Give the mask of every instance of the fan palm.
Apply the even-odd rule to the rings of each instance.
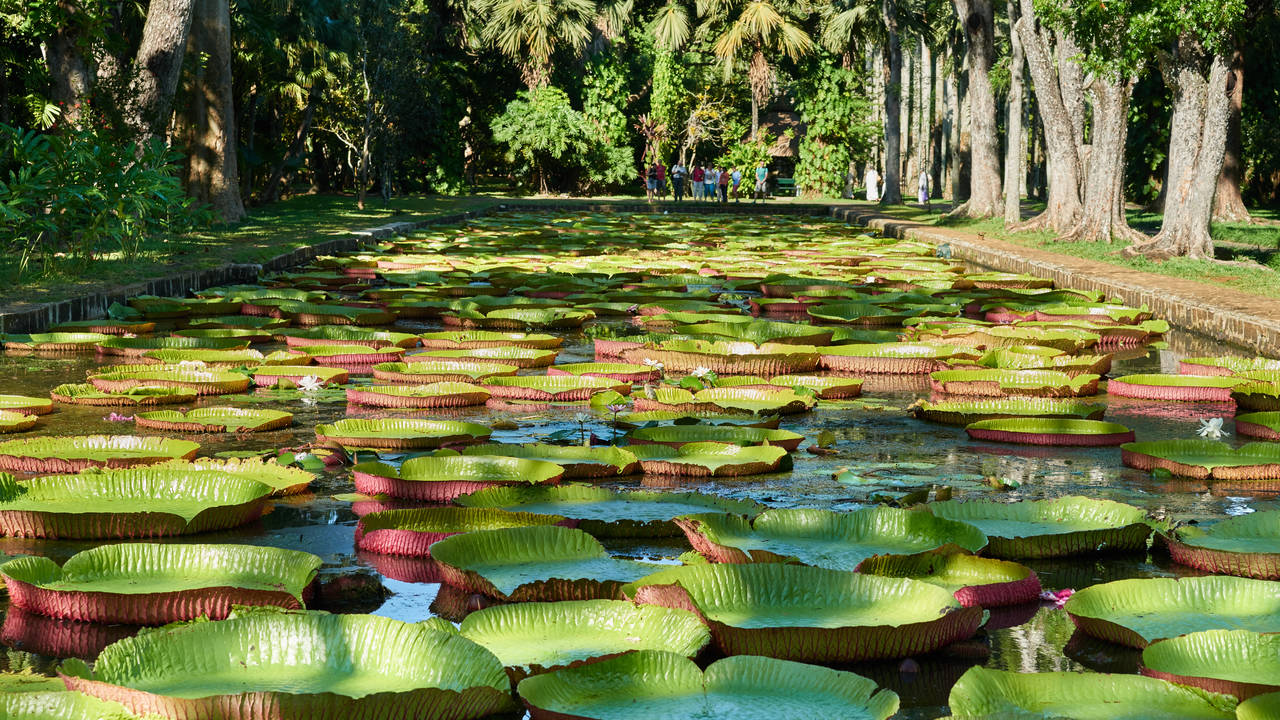
[[[481,0],[477,4],[478,16],[482,19],[481,38],[487,44],[497,49],[513,61],[521,69],[523,78],[531,91],[549,83],[553,53],[566,48],[578,53],[592,38],[592,29],[601,17],[612,23],[619,22],[615,14],[600,16],[593,0]]]

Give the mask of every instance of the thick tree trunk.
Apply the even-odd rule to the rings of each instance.
[[[1008,100],[1007,138],[1003,188],[1004,192],[1004,221],[1007,226],[1021,222],[1021,198],[1020,193],[1027,151],[1023,127],[1024,66],[1025,62],[1023,46],[1020,35],[1014,31],[1011,36],[1010,86]],[[1007,5],[1008,16],[1011,23],[1016,23],[1018,14],[1016,0],[1008,0]]]
[[[60,27],[40,46],[52,83],[52,100],[58,104],[61,112],[60,121],[75,127],[79,126],[87,109],[84,105],[92,87],[93,77],[83,51],[78,45],[78,40],[71,27]],[[67,5],[66,12],[75,12],[75,7]]]
[[[124,119],[138,138],[163,137],[168,123],[192,20],[192,0],[150,0],[141,42],[135,58],[135,74],[130,85]]]
[[[1091,144],[1087,166],[1085,183],[1082,189],[1083,206],[1079,222],[1063,236],[1063,240],[1105,241],[1110,242],[1114,239],[1144,241],[1148,237],[1128,227],[1125,213],[1123,192],[1124,170],[1124,152],[1133,79],[1108,80],[1101,77],[1094,77],[1088,88],[1093,100],[1093,116],[1091,126]]]
[[[1205,64],[1204,51],[1185,35],[1179,42],[1176,56],[1161,58],[1161,68],[1174,94],[1172,126],[1170,140],[1168,188],[1161,231],[1151,241],[1126,248],[1126,256],[1143,255],[1156,259],[1183,256],[1204,259],[1215,258],[1210,226],[1217,183],[1222,169],[1231,104],[1228,83],[1231,72],[1229,57],[1216,55],[1209,59],[1207,76],[1202,68]]]
[[[355,183],[357,187],[357,208],[364,211],[369,181],[368,170],[371,158],[371,147],[373,131],[373,104],[372,87],[368,71],[366,50],[362,55],[361,73],[365,95],[365,111],[363,127],[363,139],[359,154],[358,168],[355,174]],[[539,166],[540,185],[544,195],[546,191],[546,185],[545,174]]]
[[[897,29],[895,0],[882,0],[882,9],[888,32],[887,44],[882,61],[882,70],[884,74],[885,148],[884,167],[884,190],[881,196],[881,203],[887,205],[902,205],[901,184],[901,106],[902,56],[900,38]]]
[[[1060,233],[1070,230],[1078,221],[1082,210],[1080,194],[1082,171],[1078,149],[1076,129],[1077,119],[1072,117],[1070,107],[1061,85],[1059,68],[1054,60],[1054,40],[1048,27],[1037,27],[1032,0],[1021,0],[1022,15],[1014,26],[1021,38],[1033,84],[1043,131],[1047,184],[1047,209],[1039,216],[1019,225],[1017,229],[1051,229]]]
[[[967,186],[964,182],[965,149],[962,142],[963,134],[963,110],[965,103],[965,90],[963,82],[963,74],[958,71],[950,78],[952,91],[948,96],[948,111],[949,125],[948,129],[949,161],[949,185],[951,192],[951,200],[954,205],[964,201],[966,197],[965,192]]]
[[[934,85],[931,104],[930,151],[931,196],[939,199],[943,197],[945,107],[947,89],[946,77],[939,63],[937,54],[932,54]]]
[[[196,57],[203,57],[204,63],[196,72],[190,108],[191,140],[189,150],[188,193],[199,202],[208,204],[223,223],[237,222],[246,215],[239,191],[236,130],[232,87],[229,0],[197,0],[191,31],[191,49]]]
[[[995,95],[990,80],[990,73],[994,60],[994,13],[991,0],[952,0],[966,33],[969,60],[970,144],[970,196],[964,205],[953,210],[953,214],[975,217],[992,217],[1002,214],[1002,185]]]
[[[293,164],[302,154],[314,117],[314,111],[321,87],[321,82],[316,80],[309,90],[299,125],[287,151],[282,157],[273,164],[271,172],[260,196],[263,202],[273,202],[279,200],[282,190],[286,168]]]
[[[1230,111],[1223,167],[1217,183],[1213,219],[1229,222],[1249,222],[1252,218],[1244,202],[1241,189],[1244,171],[1243,161],[1241,116],[1243,101],[1243,47],[1238,44],[1232,59],[1231,74],[1228,81],[1228,90],[1230,94]]]

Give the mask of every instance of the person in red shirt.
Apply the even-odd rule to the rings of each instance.
[[[658,188],[658,195],[661,197],[665,197],[666,193],[666,168],[664,164],[659,161],[656,165]]]
[[[704,194],[703,189],[703,185],[705,176],[705,172],[701,166],[694,166],[690,177],[692,182],[692,194],[693,200],[697,201],[703,199]]]
[[[731,176],[730,170],[727,168],[722,168],[720,172],[719,183],[719,192],[720,196],[719,201],[723,203],[727,203],[728,197],[728,189]]]

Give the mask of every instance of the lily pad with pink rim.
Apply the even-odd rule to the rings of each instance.
[[[349,379],[348,371],[341,368],[310,365],[280,365],[278,366],[261,366],[250,368],[248,372],[252,375],[254,384],[260,387],[275,387],[283,383],[295,387],[301,386],[305,378],[322,386],[332,386],[346,384]]]
[[[1280,580],[1280,510],[1267,510],[1227,518],[1205,525],[1181,525],[1163,535],[1162,538],[1174,562],[1207,572],[1270,580]]]
[[[629,450],[639,459],[641,467],[646,474],[666,476],[710,478],[715,477],[738,477],[788,471],[792,468],[791,458],[785,448],[770,445],[744,446],[705,441],[688,443],[673,447],[659,444],[630,446]]]
[[[1235,418],[1236,432],[1240,435],[1273,442],[1280,442],[1280,411],[1271,411],[1239,414]]]
[[[928,510],[939,517],[975,526],[985,534],[989,542],[983,553],[993,557],[1009,559],[1065,557],[1107,553],[1145,551],[1152,527],[1143,509],[1127,504],[1078,496],[1066,496],[1049,500],[1024,500],[1012,503],[983,500],[958,501],[954,500],[929,503]]]
[[[691,340],[672,340],[659,343],[655,346],[644,346],[622,352],[621,356],[626,362],[640,364],[648,362],[661,363],[667,373],[689,373],[702,368],[724,375],[739,374],[768,376],[808,372],[818,368],[818,350],[812,346],[767,343],[760,345],[750,342]]]
[[[1054,370],[1017,370],[988,369],[984,370],[947,370],[931,373],[931,385],[935,392],[954,395],[993,397],[1045,397],[1054,398],[1091,396],[1097,394],[1100,376],[1091,374],[1072,375]]]
[[[175,459],[192,459],[199,450],[199,444],[191,441],[167,438],[124,435],[94,435],[90,436],[47,436],[24,438],[0,442],[0,470],[25,473],[58,473],[77,472],[89,468],[123,468],[153,464]]]
[[[386,346],[378,348],[354,344],[341,344],[337,345],[305,345],[294,347],[294,351],[302,353],[318,365],[345,367],[355,365],[366,365],[370,366],[381,363],[401,361],[405,354],[405,348],[394,346]]]
[[[459,588],[510,602],[610,599],[621,599],[621,586],[650,574],[657,565],[612,557],[599,542],[583,531],[551,525],[470,532],[445,538],[432,546],[432,556],[440,566],[445,582]]]
[[[965,608],[944,588],[911,579],[874,576],[810,566],[776,563],[688,565],[661,569],[622,588],[624,596],[642,603],[687,609],[699,613],[709,625],[715,645],[726,655],[756,655],[813,663],[853,662],[908,657],[927,653],[972,636],[983,622],[982,608]]]
[[[526,368],[551,366],[560,351],[556,349],[531,348],[511,346],[484,346],[480,347],[457,349],[430,349],[406,355],[404,361],[408,363],[424,362],[437,362],[443,360],[457,360],[477,362],[487,362]]]
[[[207,369],[232,369],[246,366],[295,364],[301,359],[305,360],[305,356],[285,351],[279,351],[265,355],[261,352],[253,349],[235,350],[216,350],[198,349],[196,350],[155,350],[144,353],[142,358],[146,363],[158,365],[175,366],[184,363],[202,363]]]
[[[89,374],[88,382],[102,392],[122,392],[138,386],[160,386],[180,388],[192,391],[202,396],[241,393],[249,388],[250,378],[237,372],[178,364],[174,365],[143,365],[130,369],[121,369],[118,365],[106,372]]]
[[[238,338],[206,338],[161,336],[159,337],[110,337],[99,342],[96,347],[100,354],[139,357],[152,350],[171,349],[247,349],[250,344],[249,340]]]
[[[487,347],[519,347],[531,349],[555,349],[562,345],[564,339],[550,334],[515,332],[500,332],[477,330],[449,330],[424,333],[419,336],[424,346],[431,349],[465,349]]]
[[[965,431],[974,440],[1050,446],[1066,446],[1087,447],[1114,446],[1135,441],[1133,431],[1120,424],[1093,420],[1034,418],[1014,418],[979,421],[966,426]]]
[[[1236,448],[1224,442],[1209,439],[1195,438],[1128,443],[1122,446],[1122,461],[1127,466],[1149,471],[1159,469],[1166,470],[1176,476],[1207,480],[1268,481],[1280,480],[1280,444],[1264,442],[1252,442]]]
[[[119,392],[105,392],[88,383],[76,384],[62,384],[51,390],[51,398],[56,402],[75,405],[85,405],[109,407],[141,407],[195,402],[198,397],[196,391],[178,387],[138,385]]]
[[[361,345],[373,348],[382,348],[391,346],[405,348],[412,348],[420,344],[420,339],[413,334],[347,326],[319,326],[297,330],[288,330],[281,333],[289,347],[348,345]]]
[[[812,375],[779,375],[768,380],[771,385],[809,391],[814,393],[815,397],[821,400],[838,400],[859,397],[862,391],[863,380],[858,378]]]
[[[911,411],[915,416],[928,421],[954,425],[964,425],[991,420],[1026,418],[1098,420],[1103,417],[1107,406],[1082,400],[1062,398],[1018,398],[997,399],[956,399],[937,402],[921,401],[911,407]]]
[[[1259,633],[1246,630],[1221,630],[1195,632],[1150,643],[1142,652],[1141,674],[1209,692],[1230,695],[1243,700],[1280,690],[1280,635]]]
[[[889,577],[902,577],[923,581],[952,591],[957,600],[965,607],[1002,607],[1039,601],[1041,586],[1037,574],[1030,568],[1014,562],[960,553],[941,554],[929,553],[914,555],[882,555],[869,558],[860,563],[858,572]]]
[[[1179,361],[1179,374],[1209,376],[1228,376],[1255,371],[1280,371],[1280,360],[1259,357],[1249,358],[1234,356],[1203,356],[1184,358]]]
[[[632,388],[631,383],[605,377],[582,375],[527,375],[488,378],[482,382],[482,387],[495,398],[549,402],[583,402],[598,394],[610,391],[624,395],[629,394]]]
[[[252,344],[265,343],[271,342],[275,337],[272,330],[262,327],[247,327],[190,327],[175,331],[174,335],[180,337],[213,338],[231,338],[247,340]]]
[[[362,516],[356,525],[355,542],[360,550],[381,554],[417,557],[430,557],[430,547],[436,542],[452,535],[474,531],[540,525],[564,525],[570,521],[562,516],[524,512],[511,512],[496,508],[440,507],[395,509],[374,512]]]
[[[612,446],[566,446],[546,444],[498,444],[490,443],[461,448],[462,455],[488,455],[519,458],[549,462],[560,466],[564,471],[564,479],[608,479],[635,474],[641,471],[639,459],[629,449]]]
[[[642,364],[591,362],[569,363],[550,366],[547,371],[549,376],[564,375],[598,377],[628,383],[636,383],[650,381],[655,381],[661,378],[661,372],[654,366]]]
[[[491,377],[515,375],[519,369],[515,366],[495,363],[459,360],[442,360],[434,362],[426,361],[381,363],[373,366],[373,379],[378,382],[418,385],[439,382],[456,382],[475,383]]]
[[[987,538],[974,526],[916,511],[879,506],[848,512],[837,512],[815,509],[770,509],[753,518],[721,513],[704,513],[678,517],[673,520],[684,532],[694,549],[710,561],[728,563],[777,562],[795,562],[836,570],[855,571],[865,559],[883,555],[912,555],[924,553],[977,552],[987,546]]]
[[[1107,385],[1107,393],[1115,396],[1149,400],[1184,402],[1231,402],[1233,388],[1244,383],[1241,378],[1189,375],[1134,374],[1110,379]]]
[[[53,403],[50,399],[13,395],[0,395],[0,410],[21,412],[25,414],[44,415],[53,412]]]
[[[194,460],[175,460],[151,466],[157,469],[164,470],[169,469],[179,472],[196,472],[215,473],[220,475],[241,477],[256,481],[269,486],[272,490],[272,497],[278,497],[299,494],[307,491],[316,477],[313,473],[295,466],[279,464],[274,458],[198,458]]]
[[[969,349],[939,344],[916,342],[893,342],[887,343],[837,345],[820,349],[820,369],[847,374],[924,374],[945,369],[948,361],[960,358],[976,360],[979,354]]]
[[[436,455],[406,459],[399,468],[380,462],[359,463],[353,467],[354,483],[358,492],[368,495],[444,503],[451,502],[460,495],[496,486],[557,484],[564,474],[563,468],[555,463],[525,458],[484,455]]]
[[[38,416],[26,414],[14,411],[0,410],[0,434],[5,434],[23,432],[36,426],[39,422]]]
[[[833,334],[833,329],[798,323],[787,323],[764,320],[751,320],[746,322],[718,323],[700,323],[681,328],[682,333],[695,337],[712,336],[721,337],[739,341],[747,341],[759,344],[767,343],[824,346],[830,344]]]
[[[786,430],[757,428],[728,425],[694,424],[690,425],[664,425],[634,429],[626,436],[635,444],[656,444],[677,447],[690,443],[708,442],[747,446],[753,446],[767,444],[779,447],[789,452],[795,450],[804,439],[803,435]]]
[[[291,413],[276,410],[232,407],[205,407],[185,411],[163,410],[136,414],[135,421],[136,427],[154,430],[194,433],[220,433],[224,432],[239,433],[264,432],[285,428],[292,424],[293,417]]]
[[[97,344],[113,336],[101,333],[89,332],[50,332],[48,333],[35,333],[27,335],[5,335],[3,344],[6,351],[45,353],[86,353],[95,351]]]
[[[489,391],[478,385],[459,382],[437,382],[423,385],[399,385],[351,387],[345,390],[348,403],[377,407],[400,408],[452,408],[482,405],[490,396]]]
[[[496,330],[525,330],[570,329],[580,327],[586,322],[595,318],[595,314],[588,310],[576,310],[564,308],[506,308],[483,312],[475,310],[447,313],[442,316],[445,324],[471,329]]]
[[[345,418],[315,427],[318,440],[336,442],[344,447],[395,450],[429,448],[436,448],[448,445],[465,445],[487,440],[492,432],[488,427],[474,423],[458,421],[396,418],[370,419]]]

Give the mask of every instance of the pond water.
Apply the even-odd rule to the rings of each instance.
[[[774,507],[814,507],[850,510],[933,485],[951,487],[956,497],[1050,498],[1074,493],[1136,504],[1156,517],[1183,520],[1215,518],[1277,507],[1269,498],[1219,496],[1158,481],[1148,473],[1122,467],[1117,448],[1080,449],[1040,448],[969,441],[962,428],[919,421],[904,409],[930,393],[923,379],[869,379],[859,402],[823,403],[813,412],[784,418],[781,426],[812,439],[825,429],[834,433],[836,454],[825,458],[797,451],[792,472],[720,482],[672,481],[640,476],[606,484],[618,488],[678,488],[753,499]],[[932,718],[945,715],[948,689],[973,664],[1026,672],[1050,670],[1136,671],[1137,652],[1075,634],[1065,613],[1050,606],[998,609],[987,629],[976,638],[914,661],[865,664],[849,668],[895,690],[902,698],[901,718]],[[384,558],[355,551],[352,537],[357,518],[349,503],[332,496],[353,491],[348,472],[326,471],[310,493],[280,500],[260,523],[229,532],[192,537],[190,541],[262,544],[308,551],[322,557],[326,576],[364,570],[379,574],[391,595],[372,613],[408,621],[424,620],[443,607],[467,606],[449,587],[393,580],[405,570]],[[448,411],[375,411],[350,406],[336,393],[322,393],[317,402],[253,396],[203,398],[197,405],[237,405],[288,410],[296,415],[289,430],[241,436],[221,435],[184,436],[202,443],[202,454],[294,447],[314,440],[313,426],[345,416],[453,418],[488,424],[500,419],[517,422],[519,429],[494,431],[493,442],[532,442],[578,430],[577,408],[561,407],[525,415],[479,408]],[[1101,556],[1079,561],[1023,561],[1038,572],[1045,589],[1079,588],[1122,578],[1195,574],[1170,565],[1164,557]],[[1131,427],[1140,439],[1192,437],[1201,418],[1232,416],[1231,407],[1104,398],[1108,420]],[[98,364],[91,355],[67,358],[9,356],[0,358],[0,392],[44,397],[57,384],[83,381],[86,371]],[[114,637],[128,632],[58,623],[10,611],[0,631],[0,643],[14,651],[50,651],[73,644],[75,634]],[[1111,374],[1176,371],[1178,358],[1187,354],[1225,354],[1231,350],[1176,332],[1166,337],[1168,346],[1119,354]],[[106,422],[107,408],[63,406],[30,434],[132,433],[132,424]],[[93,544],[0,538],[0,553],[45,555],[61,561]],[[689,548],[681,538],[659,543],[606,542],[616,554],[650,559],[673,558]],[[591,341],[575,331],[567,334],[558,363],[592,360]],[[53,660],[37,653],[9,652],[8,665],[50,670]],[[613,433],[605,418],[594,416],[584,429],[607,440]],[[994,491],[985,479],[993,476],[1020,482],[1012,491]],[[396,328],[411,332],[440,329],[437,323],[400,322]],[[833,476],[846,467],[865,481],[855,484],[839,483]],[[354,384],[368,384],[368,377],[352,376]],[[265,352],[283,346],[254,346]]]

